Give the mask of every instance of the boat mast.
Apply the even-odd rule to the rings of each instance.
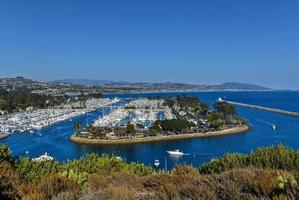
[[[165,169],[167,172],[167,160],[165,156]]]

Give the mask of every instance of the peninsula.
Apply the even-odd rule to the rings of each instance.
[[[101,117],[93,124],[84,129],[80,129],[80,124],[75,124],[75,132],[70,138],[70,140],[77,143],[96,144],[119,144],[134,143],[155,142],[169,140],[173,140],[208,137],[219,136],[244,132],[250,129],[245,120],[239,117],[235,111],[235,107],[225,102],[216,102],[213,109],[209,108],[208,104],[202,103],[199,99],[194,97],[179,96],[175,98],[137,99],[124,103],[124,106],[114,108],[114,111],[108,115]]]
[[[102,145],[123,144],[128,144],[154,142],[164,141],[171,140],[180,140],[196,138],[205,138],[210,137],[223,136],[233,134],[243,133],[249,131],[251,127],[249,125],[246,124],[231,128],[221,130],[203,133],[188,133],[173,135],[166,135],[154,136],[129,138],[117,139],[91,139],[79,137],[75,135],[70,136],[70,140],[76,143],[83,144],[97,144]]]

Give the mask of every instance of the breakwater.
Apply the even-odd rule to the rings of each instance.
[[[295,112],[288,111],[280,109],[266,107],[254,105],[242,103],[230,101],[226,101],[226,100],[219,99],[219,101],[226,102],[233,105],[241,106],[255,109],[271,112],[280,114],[285,115],[296,117],[299,117],[299,113]]]

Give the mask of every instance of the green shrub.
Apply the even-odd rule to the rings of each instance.
[[[231,200],[248,199],[299,199],[298,174],[298,151],[288,149],[281,145],[259,149],[247,155],[237,154],[228,154],[197,169],[187,165],[178,165],[170,172],[154,172],[152,168],[143,164],[135,163],[128,163],[113,156],[90,154],[78,159],[61,163],[54,161],[34,162],[28,158],[22,157],[13,160],[9,148],[3,147],[2,155],[3,160],[0,164],[0,199],[19,199],[30,200],[51,199],[55,200],[62,199],[81,199],[152,199],[201,199],[206,200],[227,199]]]
[[[20,180],[19,181],[20,177],[19,176],[11,165],[10,163],[5,162],[1,162],[0,165],[0,199],[9,199],[7,200],[14,199],[21,199],[21,197],[18,191],[17,186]]]
[[[299,151],[290,150],[281,144],[275,147],[274,146],[265,148],[260,148],[256,150],[256,151],[246,155],[238,154],[225,154],[222,158],[216,159],[210,162],[199,167],[200,172],[204,174],[213,174],[222,172],[228,170],[238,168],[245,168],[249,167],[267,169],[278,169],[292,171],[299,173]]]
[[[6,145],[0,145],[0,162],[5,162],[3,161],[10,162],[10,164],[13,160],[12,152],[8,146]]]

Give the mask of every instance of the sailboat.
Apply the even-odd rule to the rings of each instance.
[[[154,165],[157,169],[160,165],[160,163],[158,159],[156,159],[154,163]]]

